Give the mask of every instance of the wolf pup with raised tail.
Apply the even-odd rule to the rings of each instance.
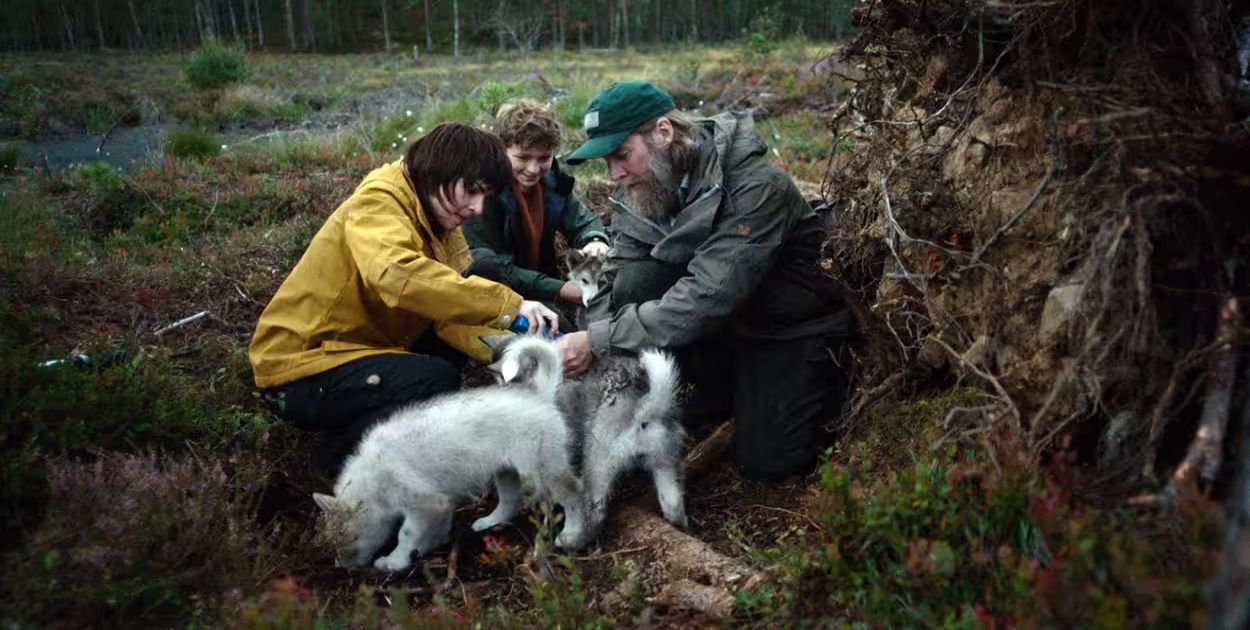
[[[478,496],[493,478],[500,501],[493,512],[472,524],[477,532],[511,521],[523,504],[522,480],[532,483],[538,496],[548,496],[564,508],[565,524],[555,543],[562,548],[579,548],[587,542],[587,506],[581,481],[573,469],[572,455],[576,442],[556,405],[557,391],[563,380],[559,353],[553,342],[525,336],[509,345],[496,367],[506,384],[473,389],[446,395],[398,411],[369,431],[344,466],[333,495],[313,494],[314,499],[324,512],[326,532],[335,545],[338,565],[351,568],[367,565],[393,530],[394,523],[402,518],[396,549],[372,563],[380,570],[398,571],[409,567],[411,551],[425,553],[447,542],[455,505],[463,498]]]
[[[681,461],[681,448],[686,435],[680,424],[679,392],[680,380],[676,362],[667,352],[647,349],[638,356],[612,355],[598,360],[587,373],[574,380],[565,380],[558,388],[557,403],[575,437],[580,440],[581,476],[592,513],[589,529],[593,535],[605,519],[611,494],[620,475],[629,470],[638,468],[651,472],[663,516],[674,525],[687,527]],[[482,339],[498,353],[509,351],[522,337],[502,335]],[[528,377],[519,377],[516,382],[525,382]]]

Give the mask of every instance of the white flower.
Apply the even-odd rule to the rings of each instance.
[[[777,148],[775,146],[772,150],[773,154],[778,157],[780,157],[780,154]]]
[[[407,109],[405,113],[407,117],[412,117],[413,115],[412,111]]]
[[[222,143],[221,148],[223,151],[228,149],[228,145]]]
[[[396,148],[397,147],[397,143],[392,143],[391,146],[392,148]]]
[[[419,133],[424,133],[424,127],[420,126],[418,126],[417,131]]]

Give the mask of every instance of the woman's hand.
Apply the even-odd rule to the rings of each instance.
[[[555,299],[565,304],[583,305],[583,294],[580,286],[574,282],[570,281],[566,281],[562,286],[556,295]]]
[[[539,301],[522,301],[518,314],[527,318],[529,322],[528,334],[541,334],[546,337],[558,329],[558,315]]]
[[[596,240],[588,243],[580,249],[583,254],[596,257],[606,255],[609,249],[609,244]]]
[[[591,348],[587,331],[581,331],[566,334],[555,341],[562,352],[565,376],[572,378],[576,377],[586,372],[594,362],[595,357]]]

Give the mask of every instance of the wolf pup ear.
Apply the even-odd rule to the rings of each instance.
[[[326,512],[332,511],[338,504],[337,498],[332,495],[328,495],[319,493],[313,493],[313,499],[317,506],[322,510]]]
[[[570,247],[564,253],[565,261],[569,268],[571,269],[575,268],[583,262],[586,257],[580,250]]]
[[[512,357],[507,357],[501,362],[500,374],[504,382],[511,382],[516,379],[520,371],[519,361]]]

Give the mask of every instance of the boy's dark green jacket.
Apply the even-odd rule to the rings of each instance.
[[[461,228],[471,248],[492,250],[506,281],[513,289],[527,299],[551,301],[565,282],[559,276],[554,249],[554,237],[557,230],[562,233],[571,247],[580,248],[596,238],[607,242],[607,235],[601,220],[582,205],[573,193],[574,178],[559,171],[554,162],[552,167],[539,183],[543,191],[544,218],[538,266],[532,269],[520,266],[515,260],[521,227],[518,218],[517,201],[511,189],[504,190],[488,201],[482,216],[467,221]]]

